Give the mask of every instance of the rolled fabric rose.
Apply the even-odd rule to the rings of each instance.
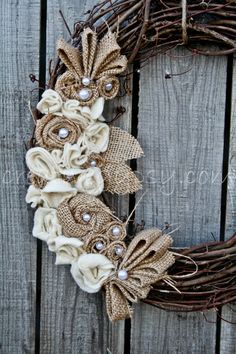
[[[42,240],[43,241],[47,242],[51,241],[62,234],[62,228],[58,221],[56,209],[39,207],[36,211],[34,217],[34,219],[33,236]]]
[[[82,106],[80,106],[80,104],[78,100],[72,99],[70,99],[64,102],[63,103],[62,108],[62,112],[63,116],[64,116],[77,124],[83,129],[85,129],[88,125],[90,122],[90,115],[89,117],[82,112]]]
[[[69,238],[62,235],[60,236],[50,240],[48,243],[49,247],[49,251],[50,250],[56,253],[56,259],[55,264],[58,265],[67,264],[71,264],[78,259],[79,256],[84,253],[83,246],[83,242],[77,238]]]
[[[36,175],[43,178],[44,179],[48,180],[52,180],[56,178],[60,175],[57,164],[51,155],[46,149],[39,147],[36,147],[29,149],[26,154],[26,163],[30,171]]]
[[[103,254],[107,256],[107,258],[113,262],[116,262],[122,259],[124,256],[127,249],[125,242],[121,241],[113,241],[115,242],[111,242],[107,248],[105,253]]]
[[[107,99],[112,99],[117,96],[117,95],[119,91],[119,80],[114,76],[110,77],[101,77],[98,82],[98,88],[99,94]]]
[[[91,107],[87,106],[83,106],[79,109],[81,109],[81,113],[85,116],[91,121],[91,120],[95,121],[97,120],[101,121],[105,121],[104,117],[102,115],[104,107],[104,103],[105,101],[103,97],[99,97],[99,98],[95,100]]]
[[[74,144],[66,143],[63,150],[60,150],[56,149],[51,152],[52,157],[55,162],[56,162],[59,173],[64,175],[71,176],[76,175],[82,172],[83,168],[83,166],[86,162],[88,157],[86,153],[86,148],[81,146],[77,144]]]
[[[81,106],[91,106],[99,96],[97,85],[92,83],[85,87],[84,86],[78,76],[69,71],[67,71],[59,77],[56,82],[55,87],[56,90],[60,95],[65,102],[68,99],[74,99],[79,101]],[[86,96],[81,97],[84,93]]]
[[[42,99],[38,102],[37,107],[37,108],[41,113],[46,114],[60,112],[62,105],[62,99],[59,94],[55,91],[51,89],[47,89],[49,90],[45,90],[42,95]]]
[[[106,123],[97,122],[89,125],[79,139],[79,141],[82,145],[86,147],[89,152],[99,153],[104,152],[107,150],[109,141],[109,127]]]
[[[64,117],[60,117],[52,114],[49,114],[38,120],[37,120],[35,132],[36,141],[40,146],[45,148],[49,150],[56,149],[62,149],[67,142],[72,144],[76,143],[81,133],[80,127],[70,120]]]
[[[79,192],[76,196],[66,200],[58,206],[57,213],[59,221],[63,228],[63,234],[66,236],[77,237],[83,240],[89,235],[93,233],[100,233],[104,228],[106,224],[111,222],[114,218],[109,208],[104,205],[99,199],[87,194],[80,194]]]
[[[104,234],[100,234],[92,233],[91,235],[87,236],[85,240],[84,241],[84,248],[87,253],[100,253],[106,255],[106,252],[108,247],[110,243],[110,239]]]
[[[26,203],[32,203],[31,207],[36,207],[37,205],[41,205],[44,207],[57,208],[59,204],[60,204],[66,199],[70,198],[75,195],[77,192],[76,188],[74,188],[67,182],[62,179],[58,178],[48,182],[46,186],[42,189],[39,189],[33,186],[30,186],[27,192],[26,199]]]
[[[86,193],[90,195],[97,196],[101,194],[104,188],[104,183],[100,168],[96,167],[90,167],[80,174],[77,179],[76,186],[79,192],[84,193]]]
[[[80,288],[84,291],[90,293],[94,293],[98,292],[101,288],[103,284],[110,275],[114,272],[115,268],[114,264],[106,257],[100,254],[84,254],[79,257],[77,261],[73,262],[71,268],[71,273],[74,279]]]
[[[110,224],[106,225],[106,232],[107,238],[108,236],[110,240],[113,241],[123,240],[126,236],[126,228],[124,223],[123,223],[119,220],[114,220],[116,221],[112,221]]]

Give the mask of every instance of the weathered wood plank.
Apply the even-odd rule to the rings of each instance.
[[[108,348],[114,354],[122,354],[124,346],[124,322],[114,325],[110,324],[106,315],[104,300],[101,293],[92,295],[81,292],[71,276],[68,267],[54,265],[55,258],[53,254],[48,251],[46,246],[43,244],[42,271],[41,319],[41,353],[49,354],[53,354],[57,352],[60,347],[60,354],[69,353],[67,354],[79,353],[81,354],[106,353]],[[57,39],[62,36],[67,39],[70,38],[59,14],[59,10],[61,10],[70,27],[73,28],[73,23],[79,19],[83,19],[83,13],[92,7],[95,1],[89,0],[80,2],[72,0],[66,2],[54,0],[48,3],[47,42],[47,59],[55,57],[55,47]],[[109,121],[116,114],[115,110],[116,106],[124,105],[127,109],[127,113],[118,123],[126,130],[130,130],[131,114],[130,104],[131,98],[130,97],[117,100],[107,107],[105,114]],[[112,198],[112,207],[117,209],[119,215],[124,215],[128,213],[128,202],[127,198]]]
[[[27,173],[24,158],[26,150],[25,145],[31,133],[33,124],[28,109],[28,102],[32,85],[27,77],[31,72],[38,74],[39,20],[39,1],[21,0],[23,1],[3,1],[0,5],[0,50],[1,62],[0,79],[1,85],[0,96],[1,118],[0,161],[0,174],[1,192],[0,203],[1,217],[0,228],[1,240],[0,247],[1,251],[0,264],[0,307],[1,311],[0,332],[0,353],[9,354],[34,353],[35,321],[36,255],[36,241],[31,235],[33,213],[30,206],[28,212],[25,202],[25,194],[28,187],[26,177]]]
[[[138,171],[144,178],[144,190],[146,194],[136,212],[137,220],[145,219],[146,227],[155,226],[163,227],[165,222],[172,223],[180,229],[173,234],[175,246],[186,246],[212,239],[212,234],[218,240],[220,228],[221,182],[223,147],[227,60],[223,57],[219,58],[196,57],[194,61],[188,57],[182,58],[172,58],[165,56],[161,56],[153,60],[140,71],[140,91],[138,136],[145,153],[146,157],[138,162]],[[202,314],[185,314],[167,313],[144,304],[136,306],[132,327],[131,353],[206,353],[210,354],[215,352],[216,325],[205,321]],[[169,80],[165,80],[165,70],[175,73],[184,72],[192,66],[191,70],[184,75],[176,76]],[[215,321],[216,317],[212,311],[206,315],[209,321]],[[178,54],[185,54],[190,52],[179,51]]]
[[[234,61],[233,74],[232,97],[231,120],[230,143],[229,163],[228,178],[227,203],[226,224],[226,239],[230,237],[236,230],[236,65]],[[221,337],[220,346],[222,354],[232,354],[236,352],[236,344],[235,325],[229,323],[221,320]],[[223,307],[222,312],[222,318],[227,321],[235,323],[236,321],[236,305],[231,304]]]

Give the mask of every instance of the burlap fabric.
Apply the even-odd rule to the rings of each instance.
[[[58,149],[62,149],[67,142],[72,144],[76,143],[81,133],[80,128],[72,121],[64,117],[63,118],[52,114],[49,114],[36,121],[37,123],[35,133],[36,140],[38,145],[45,148],[49,150]],[[59,131],[62,127],[68,130],[68,136],[64,138],[60,138]]]
[[[79,194],[69,199],[60,204],[57,210],[58,219],[63,228],[63,235],[70,237],[77,237],[83,240],[92,234],[105,234],[111,223],[115,222],[114,225],[120,225],[121,223],[112,213],[111,211],[105,204],[95,197],[85,194]],[[83,215],[88,213],[91,217],[90,221],[83,221]],[[108,234],[106,238],[109,238]]]
[[[43,189],[46,185],[48,181],[44,179],[43,178],[36,175],[31,172],[29,172],[28,175],[29,181],[30,179],[31,184],[37,188]]]
[[[115,35],[109,31],[99,43],[97,40],[97,34],[87,27],[81,35],[82,41],[82,51],[71,46],[62,39],[58,41],[57,49],[59,57],[66,66],[69,71],[65,73],[57,80],[55,88],[64,100],[70,98],[79,100],[82,105],[91,105],[99,95],[109,100],[117,95],[119,88],[119,81],[114,77],[125,70],[127,65],[127,61],[126,57],[120,54],[120,48],[117,43]],[[85,101],[81,100],[78,93],[84,86],[81,79],[86,77],[90,79],[91,83],[85,87],[90,91],[90,97]],[[105,83],[112,83],[112,90],[105,90]]]
[[[124,319],[132,316],[132,309],[129,304],[129,302],[136,302],[140,299],[146,298],[151,288],[151,284],[155,283],[163,278],[167,269],[174,263],[174,256],[168,249],[172,242],[172,238],[167,235],[162,235],[161,231],[157,229],[144,230],[136,236],[129,245],[125,255],[117,270],[117,272],[110,277],[105,284],[107,313],[111,321]],[[126,270],[128,273],[128,278],[125,280],[120,280],[118,276],[119,270]]]
[[[104,181],[104,190],[114,193],[121,194],[126,194],[135,192],[142,187],[141,183],[129,166],[126,163],[128,160],[138,158],[143,155],[143,151],[140,145],[136,139],[128,133],[117,127],[110,127],[110,135],[108,148],[105,153],[99,155],[95,154],[90,155],[89,158],[84,167],[88,168],[92,161],[96,161],[97,166],[101,169]]]
[[[104,233],[105,234],[99,234],[93,233],[89,235],[84,239],[84,245],[83,247],[87,253],[99,253],[104,255],[110,260],[114,263],[122,259],[125,253],[126,249],[126,245],[123,241],[119,241],[119,240],[111,242],[110,238]],[[100,250],[97,249],[96,246],[100,241],[102,243],[104,247]],[[117,254],[116,251],[117,247],[122,247],[123,251],[122,254]]]

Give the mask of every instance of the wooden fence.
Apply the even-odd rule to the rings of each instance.
[[[46,73],[45,69],[50,59],[55,57],[55,42],[61,35],[68,40],[68,33],[59,14],[61,9],[71,29],[75,20],[82,20],[85,12],[93,6],[94,0],[27,0],[2,0],[0,6],[0,46],[1,68],[0,72],[1,92],[0,104],[1,110],[1,150],[0,157],[1,189],[0,206],[1,210],[0,305],[1,309],[0,332],[0,353],[5,354],[103,354],[107,353],[118,354],[188,354],[232,354],[236,352],[236,328],[230,322],[236,322],[235,306],[225,306],[220,313],[214,312],[189,314],[165,312],[144,304],[136,305],[133,320],[111,325],[106,315],[102,294],[87,294],[79,290],[70,275],[68,266],[54,266],[55,256],[47,251],[47,247],[32,237],[33,211],[25,203],[25,196],[28,185],[24,156],[33,125],[27,106],[31,90],[37,86],[28,79],[29,74],[33,73],[42,80]],[[137,173],[143,180],[143,189],[146,193],[136,211],[136,221],[145,220],[146,226],[162,226],[166,223],[173,223],[180,228],[174,235],[175,246],[188,246],[199,242],[228,238],[236,229],[236,190],[235,186],[236,158],[236,111],[235,107],[236,93],[236,68],[232,57],[213,57],[187,56],[184,49],[153,59],[133,75],[133,94],[124,98],[117,99],[113,105],[107,108],[107,116],[114,117],[116,107],[121,105],[126,108],[126,113],[119,121],[119,125],[137,135],[146,155],[137,162]],[[126,215],[134,202],[134,198],[117,197],[112,199],[119,215]],[[165,78],[166,70],[174,74],[187,73]],[[136,200],[141,196],[138,192]]]

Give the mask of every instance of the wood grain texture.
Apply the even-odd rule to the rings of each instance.
[[[122,354],[124,346],[124,321],[116,324],[111,324],[107,318],[104,299],[101,293],[97,294],[87,294],[80,290],[70,275],[69,267],[59,266],[54,266],[55,256],[48,251],[47,247],[43,244],[42,269],[42,282],[41,287],[42,291],[41,302],[41,331],[40,336],[41,340],[40,351],[45,354],[53,354],[57,352],[60,347],[60,354],[100,354],[107,353],[108,348],[114,354]],[[56,42],[61,36],[69,40],[69,35],[59,14],[60,9],[72,30],[75,21],[84,18],[83,14],[95,4],[95,1],[77,1],[71,0],[66,2],[53,0],[48,2],[47,25],[47,60],[55,57],[55,52]],[[131,97],[117,99],[107,106],[104,116],[110,121],[116,115],[116,107],[122,105],[126,107],[127,111],[125,116],[120,119],[119,124],[126,130],[130,130],[131,124]],[[119,215],[124,215],[128,213],[128,198],[111,198],[111,206],[116,209]]]
[[[233,72],[232,93],[231,119],[230,142],[229,162],[228,177],[227,203],[226,224],[226,232],[225,237],[228,238],[234,233],[236,232],[236,65],[234,60]],[[230,323],[231,322],[236,323],[236,304],[231,304],[223,307],[222,312],[222,318],[227,321],[221,321],[221,331],[220,350],[221,354],[234,354],[236,351],[236,342],[235,325]]]
[[[0,182],[1,186],[0,207],[1,214],[0,229],[1,238],[0,247],[0,284],[0,309],[1,313],[0,328],[0,353],[7,354],[34,353],[35,320],[36,241],[31,235],[33,211],[25,205],[25,196],[28,185],[26,177],[27,173],[24,158],[26,150],[25,146],[32,131],[32,121],[27,106],[32,86],[28,77],[31,72],[38,74],[39,18],[39,1],[21,0],[23,1],[4,1],[0,3],[0,51],[1,61],[0,80],[1,84],[0,95],[1,126],[0,151]]]
[[[166,222],[174,224],[173,228],[180,228],[174,234],[174,246],[187,246],[197,243],[218,238],[219,234],[221,198],[221,182],[226,86],[226,58],[211,58],[199,57],[172,58],[165,56],[159,56],[142,69],[140,75],[140,91],[138,137],[146,156],[138,164],[138,173],[144,178],[144,189],[146,193],[136,212],[137,221],[144,219],[146,223],[146,227],[155,226],[162,228]],[[215,350],[216,325],[205,321],[201,313],[187,314],[166,313],[146,305],[137,305],[135,309],[135,313],[132,323],[131,353],[178,353],[213,354]],[[175,73],[184,72],[193,66],[188,73],[165,80],[165,70]],[[206,314],[208,321],[215,321],[216,317],[213,311]],[[190,52],[180,51],[176,54],[182,55]]]

